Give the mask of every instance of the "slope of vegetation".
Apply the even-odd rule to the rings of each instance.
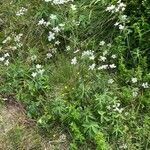
[[[150,5],[149,0],[80,0],[1,0],[0,5],[0,92],[3,100],[9,97],[13,97],[17,101],[25,106],[27,112],[27,116],[35,121],[42,135],[48,138],[51,132],[55,127],[59,127],[63,133],[65,133],[70,143],[69,149],[74,150],[83,149],[96,150],[148,150],[150,147],[150,51]]]

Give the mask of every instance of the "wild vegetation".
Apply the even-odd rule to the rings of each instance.
[[[43,136],[49,138],[51,131],[58,127],[69,141],[69,149],[74,150],[82,150],[86,149],[93,150],[146,150],[150,149],[150,4],[149,0],[65,0],[1,0],[0,5],[0,92],[2,101],[9,99],[11,97],[20,103],[25,107],[28,117],[35,121],[39,130]]]

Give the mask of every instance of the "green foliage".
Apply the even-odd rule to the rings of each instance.
[[[36,120],[38,126],[45,131],[47,136],[56,125],[61,127],[68,134],[70,141],[70,149],[95,149],[99,150],[120,149],[130,149],[135,150],[146,149],[150,146],[149,139],[149,126],[150,96],[149,91],[150,73],[149,52],[150,44],[149,32],[150,24],[149,20],[150,8],[148,1],[126,1],[122,3],[115,0],[93,0],[69,2],[61,5],[55,5],[51,2],[39,1],[21,1],[1,2],[0,14],[2,17],[2,22],[0,19],[0,26],[1,30],[0,37],[0,60],[0,94],[6,96],[11,94],[19,101],[21,101],[26,107],[28,116]],[[20,15],[16,15],[23,6],[25,12]],[[8,52],[9,56],[5,56]]]

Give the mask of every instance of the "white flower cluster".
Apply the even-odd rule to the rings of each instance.
[[[38,64],[36,66],[36,71],[31,74],[31,75],[34,79],[37,75],[43,75],[43,74],[45,70],[43,68],[42,70],[42,65]]]
[[[124,30],[125,28],[125,24],[127,20],[127,15],[121,15],[119,19],[120,21],[115,23],[114,26],[118,27],[120,30]]]
[[[132,94],[133,97],[137,97],[138,95],[139,88],[138,90],[138,88],[134,88]]]
[[[71,61],[72,66],[73,65],[77,64],[77,58],[75,56]]]
[[[50,41],[55,40],[56,36],[56,34],[59,34],[57,33],[62,32],[60,31],[64,29],[63,26],[64,28],[65,24],[60,23],[62,24],[59,24],[59,25],[52,28],[52,31],[49,31],[48,40],[48,41],[52,42]],[[48,25],[52,24],[48,21],[49,22],[46,21],[42,18],[38,23],[38,25],[50,26]],[[56,20],[57,18],[57,16],[53,14],[51,14],[50,17],[51,20]],[[53,44],[58,45],[61,43],[58,41],[59,40],[55,41],[55,43]]]
[[[50,31],[49,30],[48,41],[51,41],[55,39],[55,33]]]
[[[69,2],[73,2],[75,0],[45,0],[45,2],[52,2],[52,4],[56,5],[65,4]]]
[[[52,53],[50,53],[50,52],[46,54],[47,58],[49,59],[53,56]]]
[[[19,47],[20,47],[24,44],[21,43],[21,37],[24,35],[21,33],[17,35],[13,34],[13,37],[8,36],[5,40],[2,41],[2,44],[6,44],[6,43],[11,41],[13,38],[13,40],[16,44],[16,46],[9,46],[9,49],[16,50],[18,46]]]
[[[99,45],[104,46],[105,45],[105,41],[101,41]]]
[[[49,25],[51,24],[50,21],[46,21],[42,18],[43,19],[39,20],[38,25],[50,26]],[[50,17],[51,21],[58,19],[56,18],[58,17],[54,14],[51,14]],[[61,26],[61,25],[60,24],[60,26]]]
[[[76,11],[77,10],[76,5],[71,4],[71,6],[70,6],[73,11]]]
[[[19,34],[14,37],[14,41],[16,42],[20,42],[20,40],[23,35],[21,32],[20,34]]]
[[[0,56],[0,62],[1,62],[5,63],[3,64],[7,66],[9,65],[9,55],[10,57],[9,53],[5,53],[1,58]]]
[[[14,37],[14,41],[16,42],[16,46],[18,47],[22,47],[23,44],[21,43],[21,39],[23,35],[21,32],[20,34],[19,34]]]
[[[1,42],[4,44],[11,40],[11,37],[9,36],[3,41]]]
[[[53,28],[49,31],[48,40],[49,42],[53,41],[55,46],[60,44],[60,41],[59,40],[55,40],[57,35],[63,30],[64,30],[64,28],[65,24],[63,23],[57,24],[59,25],[54,25],[54,21],[58,19],[56,15],[55,14],[51,14],[50,16],[50,20],[49,21],[45,21],[42,17],[41,21],[40,19],[37,25],[41,26],[42,25],[48,27],[50,24],[52,27]]]
[[[107,65],[109,64],[104,64],[98,67],[98,70],[101,70],[112,69],[116,68],[116,65],[113,63],[111,64]],[[99,61],[102,63],[106,63],[107,57],[106,55],[108,54],[108,51],[104,51],[102,55],[103,56],[99,56]],[[116,59],[118,57],[114,54],[112,54],[111,57],[112,59]],[[106,43],[103,41],[101,41],[100,44],[102,46]],[[108,43],[107,46],[109,46],[110,47]]]
[[[126,8],[126,3],[125,5],[122,1],[121,3],[121,0],[119,0],[116,5],[112,5],[107,7],[106,10],[107,11],[113,13],[118,13],[119,11],[120,18],[119,19],[120,21],[115,23],[114,26],[117,26],[120,30],[124,30],[125,28],[125,21],[127,20],[127,16],[125,15],[120,15],[120,12],[123,12]]]
[[[143,83],[142,82],[142,87],[146,89],[147,88],[149,88],[149,86],[147,82]]]
[[[50,25],[50,22],[47,22],[42,18],[43,19],[39,20],[38,25],[42,25],[46,26]]]
[[[96,65],[94,62],[93,64],[89,66],[89,70],[94,70]]]
[[[139,87],[135,88],[134,88],[132,93],[133,97],[137,97],[139,89],[137,88]],[[148,82],[144,82],[141,84],[141,88],[142,87],[145,89],[149,88],[149,86]],[[131,82],[134,84],[135,84],[139,81],[138,80],[136,77],[132,77],[134,78],[131,78]]]
[[[94,60],[95,56],[94,55],[94,51],[88,50],[87,51],[83,51],[82,56],[82,58],[89,58],[90,60]]]
[[[94,51],[90,50],[85,50],[87,51],[83,51],[81,54],[81,59],[85,59],[89,61],[88,62],[90,61],[91,65],[88,66],[89,70],[94,70],[96,68],[96,64],[94,60],[95,60],[95,58]],[[112,69],[116,68],[116,65],[114,63],[110,64],[103,64],[106,63],[107,58],[106,56],[108,53],[108,51],[104,51],[102,55],[103,56],[99,56],[99,61],[101,62],[101,66],[97,66],[99,67],[96,69],[100,70],[107,69]],[[76,63],[77,65],[77,58],[75,57],[71,60],[71,64],[75,65]],[[117,58],[118,57],[114,54],[112,54],[111,57],[113,59]],[[105,44],[105,41],[101,41],[100,44],[102,46],[104,46]],[[78,49],[75,51],[74,52],[75,55],[77,53],[81,51]],[[71,48],[70,47],[70,46],[67,46],[66,50],[67,49],[68,52]],[[107,47],[110,48],[111,46],[111,44],[106,44]]]
[[[116,65],[114,64],[109,64],[111,65],[106,64],[104,65],[100,65],[102,66],[98,67],[98,70],[102,70],[111,69],[115,69],[116,67]]]
[[[127,5],[122,2],[120,1],[122,0],[119,0],[117,3],[117,5],[111,5],[106,8],[106,11],[113,13],[122,12],[125,10],[126,6]]]
[[[143,82],[141,86],[144,88],[149,88],[149,86],[147,82],[144,83]],[[137,83],[138,81],[138,79],[134,77],[134,78],[131,79],[132,83]]]
[[[88,58],[90,60],[94,60],[95,58],[94,51],[88,50],[87,51],[83,51],[82,56],[80,57],[84,58]],[[89,66],[89,70],[94,70],[96,66],[96,64],[94,63]]]
[[[71,49],[71,47],[70,46],[66,46],[66,51],[70,51]]]
[[[32,55],[31,58],[32,62],[33,61],[37,60],[37,56],[36,55]]]
[[[138,79],[137,81],[137,78],[133,78],[131,79],[132,83],[137,83]]]
[[[114,83],[114,80],[113,79],[109,79],[108,82],[108,84],[110,84]]]
[[[23,7],[15,14],[18,16],[24,15],[25,13],[26,11],[27,13],[27,9]]]
[[[48,40],[48,41],[52,42],[51,41],[55,39],[57,34],[63,30],[62,26],[63,26],[65,25],[61,24],[57,26],[52,28],[52,31],[49,31]],[[58,41],[59,40],[55,41],[55,45],[59,45],[61,43]]]
[[[115,112],[122,113],[124,109],[123,107],[122,109],[120,105],[122,105],[118,102],[113,105],[111,105],[107,106],[108,111],[109,110],[113,110]]]

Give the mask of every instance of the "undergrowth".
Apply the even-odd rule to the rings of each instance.
[[[49,132],[59,125],[70,139],[70,149],[74,149],[120,150],[124,149],[133,150],[148,150],[150,147],[150,113],[149,115],[150,105],[150,65],[149,61],[150,33],[150,20],[149,22],[150,6],[148,0],[141,1],[137,0],[132,1],[126,0],[122,1],[110,0],[89,0],[85,1],[81,0],[76,1],[66,0],[53,0],[49,1],[34,0],[30,1],[26,0],[5,0],[0,3],[0,76],[0,93],[5,97],[12,94],[17,100],[25,105],[27,111],[27,115],[36,121],[39,128],[45,136],[49,136]]]

